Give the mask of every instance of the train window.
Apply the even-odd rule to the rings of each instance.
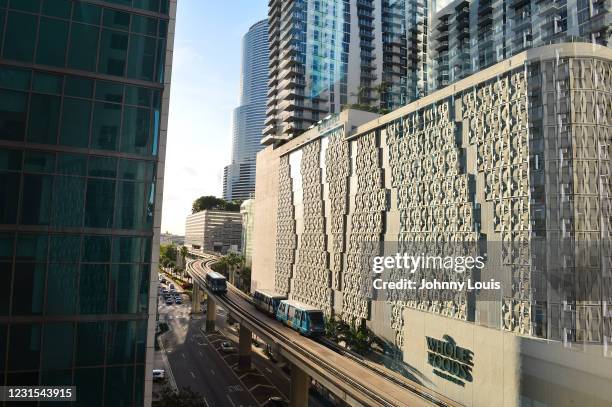
[[[289,319],[293,319],[295,311],[295,308],[293,307],[289,307],[288,313],[288,317]]]

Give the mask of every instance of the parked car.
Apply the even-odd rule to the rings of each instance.
[[[162,294],[163,294],[165,295],[169,293],[169,291],[165,288],[162,289]]]
[[[224,341],[221,345],[221,351],[223,351],[225,353],[231,353],[236,351],[236,349],[232,343],[228,341]]]
[[[174,302],[172,298],[173,297],[167,297],[165,300],[166,305],[172,305]]]
[[[283,407],[288,406],[288,402],[284,399],[280,397],[276,396],[267,399],[262,405],[262,407]]]
[[[171,283],[169,286],[170,289],[173,290],[175,289],[175,285]]]
[[[182,304],[182,299],[180,297],[176,297],[175,300],[175,304],[180,304],[178,305]]]
[[[165,378],[165,370],[163,369],[154,369],[153,372],[153,380],[156,381],[163,381]]]

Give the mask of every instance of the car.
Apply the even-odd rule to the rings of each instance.
[[[221,343],[221,351],[223,351],[225,353],[231,353],[236,351],[236,349],[232,343],[228,341],[225,341]]]
[[[165,295],[169,293],[169,291],[165,288],[162,289],[162,294],[163,294]]]
[[[171,283],[169,286],[170,289],[173,290],[175,289],[175,285]]]
[[[167,297],[165,300],[166,305],[172,305],[174,302],[172,298],[171,297]]]
[[[182,299],[180,297],[176,297],[175,300],[175,304],[182,304]]]
[[[163,369],[154,369],[153,372],[153,380],[156,381],[161,381],[165,379],[165,370]]]
[[[284,399],[280,397],[276,396],[275,396],[268,398],[262,405],[262,407],[283,407],[288,406],[288,402]]]

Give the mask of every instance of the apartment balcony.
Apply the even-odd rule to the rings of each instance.
[[[267,108],[266,113],[266,117],[268,117],[275,114],[277,110],[277,108],[275,104]],[[269,124],[267,123],[268,119],[265,120],[267,121],[263,124],[265,125]]]
[[[365,10],[364,8],[358,7],[357,16],[361,18],[365,18],[370,20],[374,20],[374,15],[371,10]]]
[[[359,33],[361,39],[368,39],[373,40],[374,38],[374,36],[373,31],[361,29],[360,28]]]
[[[265,135],[272,135],[276,133],[276,127],[277,127],[274,123],[267,126],[266,125],[262,131],[262,133]]]
[[[365,8],[371,11],[372,10],[375,8],[373,3],[372,0],[357,0],[357,5],[360,7]]]
[[[448,50],[448,41],[440,41],[436,44],[435,45],[435,49],[439,52],[441,52],[443,50]]]
[[[464,29],[459,29],[456,34],[458,39],[460,41],[466,38],[469,38],[470,34],[470,32],[469,28],[462,28]]]
[[[267,97],[269,98],[277,94],[277,90],[278,91],[276,86],[269,86],[267,93]]]
[[[530,3],[530,0],[511,0],[509,5],[510,5],[511,8],[516,9],[520,8],[529,3]]]

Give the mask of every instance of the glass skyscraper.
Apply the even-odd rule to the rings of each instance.
[[[156,293],[152,278],[156,278],[163,178],[156,176],[164,164],[168,101],[170,78],[165,75],[171,62],[176,0],[0,0],[0,291],[0,385],[77,385],[77,406],[150,406],[156,307]]]
[[[262,131],[265,119],[268,75],[268,20],[266,19],[253,24],[243,38],[242,51],[242,64],[240,86],[240,106],[235,109],[233,114],[232,163],[224,168],[223,197],[227,200],[244,200],[249,198],[255,189],[255,164],[256,154],[261,148]]]

